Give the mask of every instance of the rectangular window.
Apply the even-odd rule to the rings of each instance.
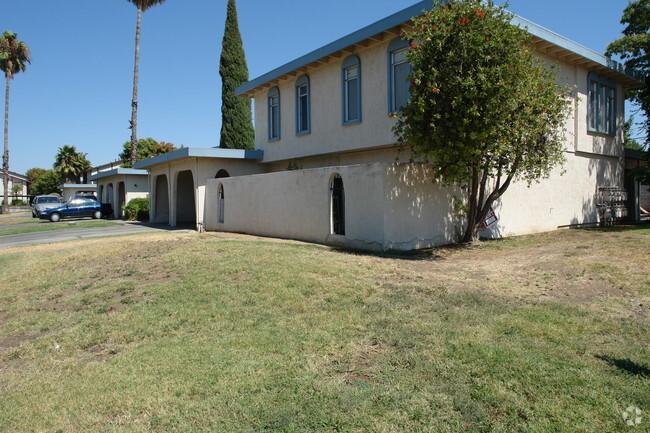
[[[268,106],[269,114],[269,140],[276,140],[280,138],[280,126],[279,97],[275,95],[273,96],[269,96],[268,100],[269,108]]]
[[[298,125],[297,132],[300,133],[305,132],[309,130],[308,119],[308,90],[307,85],[302,85],[297,88],[298,94]]]
[[[616,117],[617,112],[616,103],[616,84],[600,76],[591,73],[589,76],[588,95],[588,131],[597,132],[612,135],[616,134]]]
[[[344,120],[346,122],[351,122],[358,121],[360,117],[359,116],[359,91],[358,68],[355,66],[345,69],[345,81]]]
[[[410,67],[407,61],[407,48],[402,49],[391,53],[392,80],[391,85],[391,106],[394,111],[399,111],[402,107],[406,106],[410,96],[409,90],[410,85],[406,78],[410,72]]]

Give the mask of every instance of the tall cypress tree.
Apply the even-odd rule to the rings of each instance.
[[[252,121],[250,99],[236,96],[234,92],[235,88],[248,81],[248,70],[242,41],[239,29],[235,0],[228,0],[227,13],[220,62],[220,75],[222,79],[222,121],[220,141],[220,148],[254,149],[254,132]]]

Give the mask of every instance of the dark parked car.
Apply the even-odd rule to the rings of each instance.
[[[63,218],[72,218],[91,217],[97,219],[106,217],[111,215],[113,211],[110,203],[103,204],[96,200],[89,198],[73,198],[68,202],[59,207],[41,211],[38,216],[42,219],[48,219],[53,222],[57,222]]]
[[[56,208],[60,207],[63,203],[60,197],[53,195],[39,195],[34,198],[31,206],[32,208],[32,215],[34,218],[38,218],[40,213],[41,212],[47,209]]]

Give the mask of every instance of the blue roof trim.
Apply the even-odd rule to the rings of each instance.
[[[95,184],[61,184],[63,185],[59,185],[59,189],[68,188],[75,188],[88,189],[95,188],[98,186]]]
[[[432,8],[434,4],[434,0],[423,0],[414,5],[378,21],[303,56],[273,70],[259,77],[240,86],[235,89],[235,94],[239,95],[253,89],[258,86],[319,59],[359,42],[384,31],[397,26],[409,20],[415,16],[420,15],[423,10]]]
[[[101,172],[96,173],[96,174],[89,177],[88,180],[95,180],[111,176],[118,175],[146,175],[149,173],[145,170],[141,170],[130,168],[118,167],[118,168]]]
[[[144,168],[170,161],[189,157],[212,158],[237,159],[245,159],[258,160],[263,159],[263,150],[257,150],[229,149],[215,148],[183,148],[177,150],[143,160],[135,163],[135,168]]]
[[[544,27],[515,14],[511,23],[516,26],[526,29],[532,35],[540,38],[572,52],[585,58],[631,78],[642,82],[646,81],[643,75],[631,70],[624,65],[609,58],[591,49],[577,43]]]
[[[235,95],[241,95],[261,85],[306,65],[364,40],[403,23],[420,14],[423,10],[433,8],[434,0],[423,0],[414,5],[348,35],[292,61],[242,85],[235,89]],[[619,63],[577,43],[519,16],[513,14],[512,24],[527,28],[529,33],[552,43],[626,76],[641,83],[645,82],[645,78]]]

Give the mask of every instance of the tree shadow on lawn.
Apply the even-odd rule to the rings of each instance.
[[[386,251],[372,251],[342,247],[330,247],[331,250],[345,254],[376,257],[380,258],[393,259],[412,261],[432,261],[445,260],[446,258],[441,252],[455,250],[471,250],[478,247],[478,243],[452,243],[435,247],[411,250],[400,250],[390,249]]]
[[[645,378],[650,378],[650,368],[636,363],[628,358],[629,359],[623,359],[613,358],[609,356],[603,355],[594,355],[596,358],[601,360],[630,374],[636,375]]]

